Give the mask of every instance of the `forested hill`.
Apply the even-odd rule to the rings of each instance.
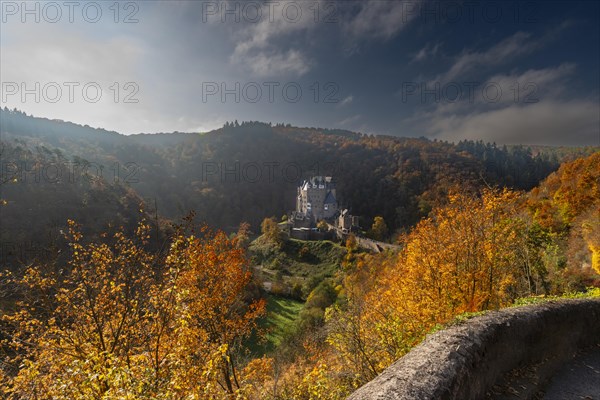
[[[281,215],[293,208],[297,184],[304,178],[314,175],[334,175],[341,205],[362,216],[364,225],[368,226],[375,215],[382,215],[392,230],[404,229],[412,225],[445,197],[449,188],[457,184],[463,188],[497,185],[529,190],[558,167],[563,159],[593,152],[594,149],[570,149],[536,148],[535,153],[530,149],[518,146],[504,147],[478,142],[461,142],[457,144],[419,138],[372,136],[346,131],[295,127],[254,122],[226,124],[223,128],[206,133],[178,133],[125,135],[66,122],[37,118],[6,109],[0,111],[3,165],[0,198],[7,203],[0,208],[3,235],[13,235],[12,230],[43,232],[50,221],[57,226],[68,216],[78,217],[80,207],[94,203],[94,221],[99,228],[112,216],[119,214],[124,218],[134,218],[130,213],[138,211],[133,204],[144,199],[149,214],[154,215],[155,203],[160,216],[176,220],[194,209],[199,219],[219,228],[229,229],[246,220],[256,229],[264,216]],[[28,226],[19,225],[17,221],[27,221]],[[37,202],[42,207],[33,207],[31,202]]]

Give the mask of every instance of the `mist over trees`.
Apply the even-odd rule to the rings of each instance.
[[[132,230],[140,202],[156,225],[164,225],[162,219],[178,220],[194,209],[198,220],[231,232],[243,221],[249,222],[256,233],[265,216],[284,214],[294,207],[296,187],[302,179],[315,175],[331,175],[336,179],[341,206],[362,217],[361,225],[368,230],[377,215],[382,217],[391,235],[407,230],[430,212],[432,208],[445,202],[451,187],[459,185],[466,190],[474,190],[483,185],[529,190],[558,167],[559,161],[594,150],[510,147],[466,141],[455,144],[427,139],[373,136],[338,130],[293,127],[289,125],[254,122],[228,123],[221,129],[206,133],[177,133],[128,136],[67,122],[35,118],[19,111],[1,110],[2,146],[2,177],[15,178],[1,185],[1,199],[7,203],[0,211],[3,221],[3,239],[24,242],[57,235],[67,218],[75,218],[87,229],[99,231],[116,224],[126,221]],[[45,199],[42,219],[35,210],[37,199]],[[24,230],[21,221],[28,221]]]

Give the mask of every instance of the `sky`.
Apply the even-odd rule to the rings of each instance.
[[[254,120],[306,127],[339,128],[370,134],[434,138],[451,141],[468,139],[505,144],[600,145],[600,7],[597,1],[380,1],[153,1],[43,2],[1,1],[0,54],[1,106],[46,118],[66,120],[127,134],[165,132],[204,132],[221,127],[225,122]]]

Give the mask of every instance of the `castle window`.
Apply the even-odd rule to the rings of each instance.
[[[329,205],[327,204],[324,205],[324,210],[328,210]]]

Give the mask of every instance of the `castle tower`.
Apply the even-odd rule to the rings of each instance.
[[[331,219],[336,215],[338,208],[335,185],[331,177],[316,176],[304,181],[298,189],[298,193],[296,203],[296,211],[304,215],[313,219],[314,221]]]

